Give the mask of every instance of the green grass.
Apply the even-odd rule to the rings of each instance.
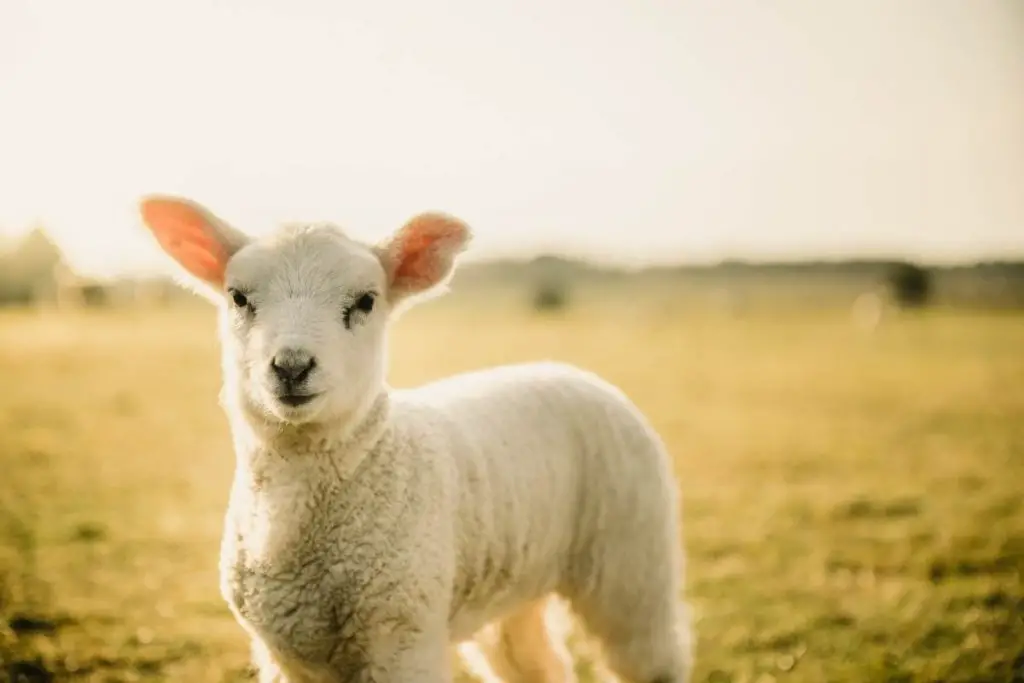
[[[618,384],[646,411],[675,454],[684,503],[684,540],[688,553],[687,588],[699,636],[696,681],[1024,681],[1024,316],[938,313],[894,319],[868,334],[837,313],[690,317],[620,303],[549,317],[437,304],[412,312],[397,325],[392,347],[394,384],[407,385],[468,368],[526,359],[559,358],[596,370]],[[204,310],[48,314],[0,313],[0,676],[26,681],[245,681],[248,645],[217,592],[217,548],[233,460],[225,421],[217,408],[218,364],[212,316]]]

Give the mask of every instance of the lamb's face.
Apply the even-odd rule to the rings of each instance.
[[[383,385],[386,359],[385,332],[387,317],[402,301],[432,289],[446,280],[470,236],[468,226],[445,214],[427,213],[414,217],[382,244],[370,246],[349,238],[340,229],[327,225],[284,228],[268,239],[256,240],[233,228],[196,203],[179,198],[153,196],[141,202],[141,215],[163,249],[178,263],[197,289],[220,306],[226,386],[248,415],[284,424],[345,421],[376,397]]]
[[[242,400],[271,419],[293,423],[338,419],[353,413],[380,390],[384,380],[388,281],[380,257],[370,248],[346,237],[341,231],[328,225],[284,229],[268,240],[251,242],[234,254],[226,267],[221,330],[229,381],[238,383],[233,389]]]

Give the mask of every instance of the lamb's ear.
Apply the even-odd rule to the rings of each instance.
[[[413,296],[425,293],[445,283],[454,270],[455,259],[467,246],[471,238],[471,232],[468,226],[457,218],[442,213],[432,212],[416,215],[376,249],[388,278],[387,298],[393,306]]]
[[[188,276],[199,285],[200,293],[210,296],[223,293],[226,266],[231,257],[250,240],[244,233],[231,227],[208,210],[193,201],[178,197],[162,195],[151,195],[140,199],[139,208],[143,220],[163,250],[177,262]]]

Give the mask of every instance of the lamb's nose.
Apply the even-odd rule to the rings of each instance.
[[[315,357],[311,354],[300,349],[286,348],[281,350],[272,358],[271,369],[280,381],[288,383],[298,383],[304,381],[316,365]]]

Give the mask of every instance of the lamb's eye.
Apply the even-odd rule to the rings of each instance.
[[[353,304],[349,306],[344,310],[343,317],[344,323],[347,328],[351,327],[352,318],[353,314],[358,313],[367,314],[371,312],[373,308],[375,300],[375,295],[371,292],[367,292],[360,295]]]
[[[231,297],[233,302],[237,307],[242,308],[247,306],[249,302],[246,296],[242,293],[237,290],[230,290]]]
[[[355,305],[356,309],[366,313],[371,312],[373,308],[375,299],[373,293],[365,293],[360,296]]]

